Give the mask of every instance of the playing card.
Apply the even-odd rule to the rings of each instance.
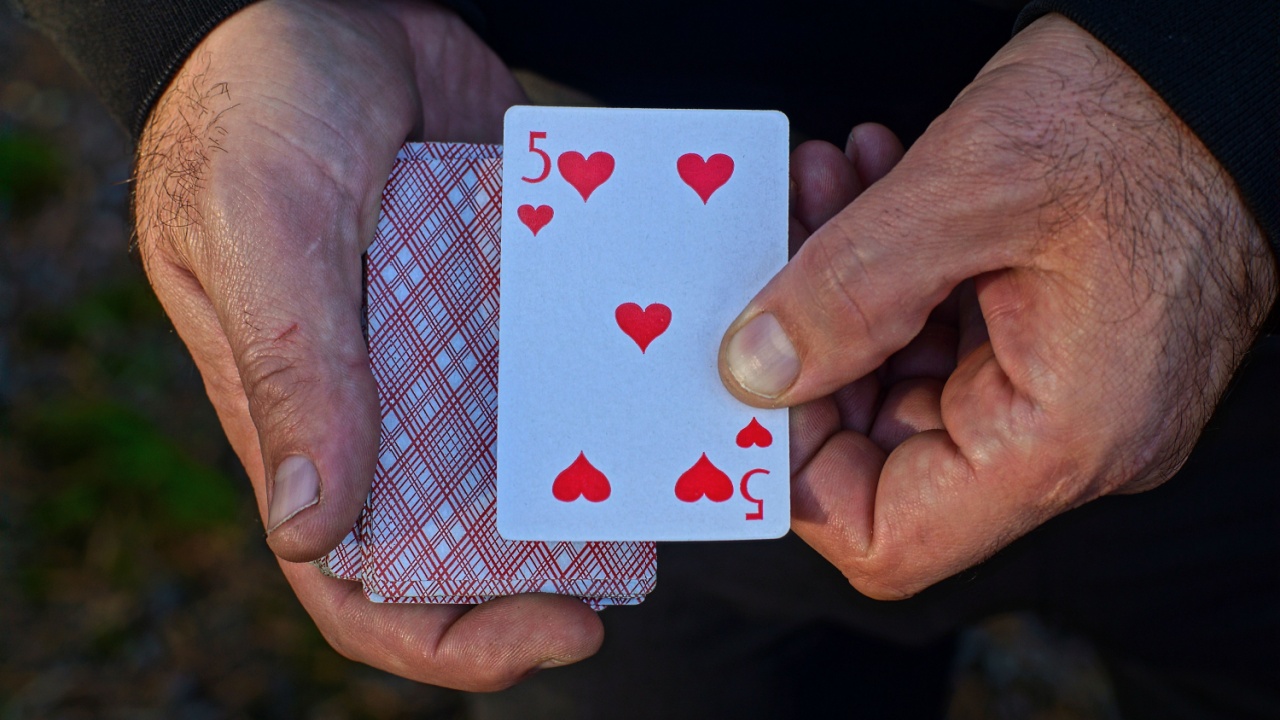
[[[788,412],[747,407],[727,393],[718,375],[717,356],[722,334],[742,308],[787,261],[788,124],[777,112],[514,107],[506,114],[498,431],[498,527],[504,538],[532,540],[699,540],[779,537],[789,529]]]
[[[411,144],[400,152],[383,195],[382,215],[366,261],[366,324],[372,370],[378,385],[382,417],[378,464],[365,510],[349,537],[325,559],[324,569],[338,577],[360,581],[371,600],[394,602],[474,603],[496,596],[528,592],[550,592],[580,596],[597,606],[638,602],[652,589],[656,572],[655,552],[651,543],[508,542],[496,533],[495,436],[501,152],[499,145]]]

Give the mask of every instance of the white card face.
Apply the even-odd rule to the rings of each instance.
[[[787,262],[788,122],[776,112],[559,108],[519,106],[506,112],[500,292],[497,466],[499,533],[513,540],[701,540],[769,538],[785,535],[790,523],[788,411],[758,409],[741,404],[723,388],[716,360],[723,333],[750,299]]]

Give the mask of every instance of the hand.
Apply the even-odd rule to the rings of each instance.
[[[193,355],[223,426],[252,481],[271,545],[297,595],[330,643],[347,657],[417,680],[472,690],[501,689],[542,666],[575,662],[596,652],[603,635],[597,616],[577,599],[542,594],[505,598],[474,607],[374,605],[365,600],[356,584],[327,579],[306,563],[332,549],[351,529],[370,487],[381,418],[360,324],[362,253],[374,236],[382,189],[403,140],[500,141],[502,112],[524,96],[506,68],[453,14],[425,4],[295,2],[268,0],[234,14],[204,39],[161,98],[141,139],[135,203],[139,247],[156,293]]]
[[[1105,494],[1143,491],[1164,482],[1182,464],[1277,294],[1275,260],[1226,173],[1196,138],[1130,68],[1080,28],[1055,14],[1037,21],[1003,48],[885,178],[815,231],[791,263],[763,289],[728,330],[721,348],[721,373],[728,389],[745,402],[764,407],[792,406],[793,529],[869,596],[906,597],[981,560],[1054,515]],[[826,202],[804,200],[815,209],[812,225],[835,213]],[[838,151],[806,148],[810,169]]]

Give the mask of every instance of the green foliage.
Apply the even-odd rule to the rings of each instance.
[[[43,468],[51,486],[34,508],[34,516],[46,532],[57,535],[89,526],[103,513],[141,516],[150,524],[177,530],[203,528],[229,522],[236,514],[238,499],[228,479],[184,454],[157,426],[130,408],[107,400],[87,401],[82,398],[63,398],[40,409],[16,428],[35,462]]]
[[[83,378],[77,385],[33,402],[30,398],[11,419],[13,435],[48,488],[40,492],[32,514],[42,533],[67,537],[85,533],[105,514],[130,524],[140,521],[158,533],[224,526],[235,519],[241,499],[231,479],[192,457],[168,429],[137,408],[136,395],[163,397],[170,389],[176,369],[164,367],[167,357],[159,338],[170,338],[159,305],[144,284],[133,281],[107,284],[68,307],[29,312],[21,325],[21,342],[33,355],[45,355],[67,365],[67,376]]]
[[[64,175],[63,165],[54,145],[41,137],[29,133],[0,131],[0,217],[4,214],[7,207],[16,217],[26,217],[35,213],[47,198],[57,193],[62,187]]]

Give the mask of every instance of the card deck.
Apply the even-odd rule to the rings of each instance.
[[[716,366],[721,335],[750,299],[787,261],[788,128],[785,116],[774,112],[514,107],[506,114],[504,192],[509,219],[502,229],[501,354],[498,426],[498,527],[503,537],[526,540],[699,540],[779,537],[790,528],[787,410],[760,410],[741,404],[723,388]]]
[[[345,541],[323,561],[322,568],[341,578],[361,581],[370,599],[389,602],[475,603],[491,597],[527,592],[550,592],[581,596],[594,606],[637,603],[654,587],[656,554],[652,543],[515,542],[502,539],[496,531],[494,453],[497,390],[499,229],[501,216],[501,149],[498,145],[410,144],[400,152],[385,190],[377,235],[367,254],[367,329],[372,369],[378,385],[382,416],[379,457],[371,492],[359,522]]]

